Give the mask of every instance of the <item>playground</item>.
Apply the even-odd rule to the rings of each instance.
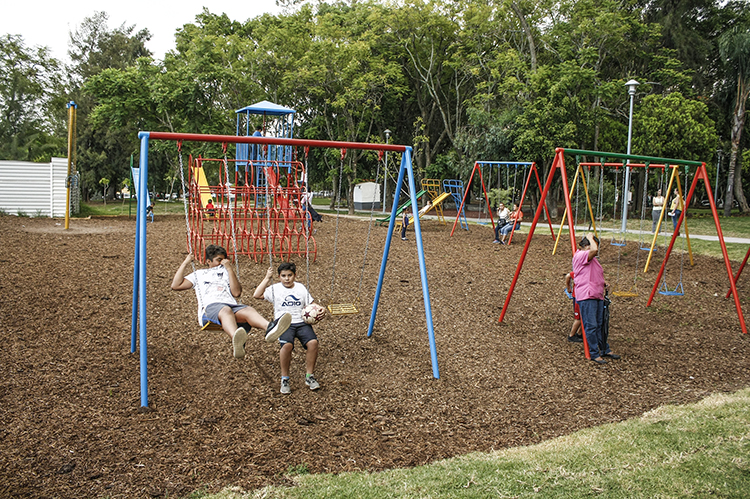
[[[366,333],[388,228],[363,218],[326,215],[316,226],[317,257],[313,263],[294,255],[299,278],[323,304],[353,301],[361,279],[360,313],[330,317],[315,327],[322,344],[316,374],[323,388],[313,393],[303,385],[303,350],[297,345],[292,362],[292,394],[280,395],[278,345],[264,343],[258,330],[251,331],[245,360],[234,360],[229,340],[220,332],[198,330],[193,293],[173,293],[168,286],[186,251],[185,217],[170,214],[148,224],[148,351],[150,412],[140,412],[139,356],[129,350],[135,221],[124,217],[72,221],[66,232],[57,220],[0,216],[4,244],[0,250],[4,347],[0,352],[1,386],[0,492],[3,497],[182,497],[195,490],[216,491],[232,485],[248,490],[270,484],[292,483],[293,472],[328,473],[416,466],[449,457],[533,443],[594,426],[634,417],[661,405],[695,401],[710,393],[750,386],[750,342],[741,332],[734,303],[724,298],[729,285],[723,260],[695,254],[695,266],[683,265],[684,296],[656,296],[650,308],[645,305],[659,265],[638,279],[638,296],[613,299],[609,342],[622,359],[600,366],[585,359],[581,345],[565,341],[572,321],[572,305],[563,292],[564,275],[570,268],[570,245],[561,245],[553,257],[554,240],[543,225],[537,228],[503,323],[497,322],[528,233],[528,222],[515,234],[512,246],[492,245],[492,228],[475,224],[450,236],[452,221],[423,220],[422,235],[441,379],[433,379],[417,253],[412,227],[403,241],[394,233],[372,337]],[[632,281],[637,241],[621,248],[603,247],[601,259],[607,279],[614,282],[618,270]],[[244,301],[270,317],[271,304],[249,298],[269,264],[244,256],[239,261]],[[672,286],[681,271],[677,252],[666,268]],[[750,280],[742,276],[737,284],[745,311]],[[371,233],[366,261],[362,252],[369,229]]]

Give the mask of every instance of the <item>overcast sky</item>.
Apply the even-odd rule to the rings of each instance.
[[[69,32],[76,30],[85,17],[91,17],[97,11],[104,11],[109,15],[108,28],[113,29],[123,24],[136,26],[135,32],[146,27],[153,36],[146,46],[159,59],[169,50],[174,48],[174,34],[177,28],[193,21],[207,3],[203,0],[184,0],[177,2],[170,0],[127,0],[115,2],[110,1],[76,0],[70,2],[46,0],[10,0],[5,2],[0,17],[0,35],[11,34],[22,36],[27,47],[42,45],[50,47],[53,56],[61,60],[67,60]],[[215,14],[226,13],[230,19],[242,22],[266,12],[276,14],[281,12],[273,0],[230,1],[209,3],[209,11]]]

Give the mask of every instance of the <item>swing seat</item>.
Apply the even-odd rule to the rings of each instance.
[[[212,322],[208,320],[206,320],[205,324],[199,329],[202,331],[219,331],[223,329],[221,325]]]
[[[354,304],[331,304],[327,306],[327,307],[331,315],[342,315],[357,314],[358,310]]]
[[[622,247],[626,246],[626,243],[622,242],[617,242],[613,241],[609,243],[611,244],[609,245],[613,246]]]
[[[684,296],[684,291],[683,286],[681,282],[671,291],[667,286],[665,281],[658,291],[660,295],[669,296]]]
[[[649,247],[642,247],[644,246],[640,247],[640,250],[647,251],[651,251],[651,248]],[[658,246],[656,246],[653,248],[653,252],[656,252],[658,250]]]

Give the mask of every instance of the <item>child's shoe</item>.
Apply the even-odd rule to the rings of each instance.
[[[568,336],[568,341],[571,342],[578,343],[582,343],[583,341],[582,335],[578,334],[576,334],[572,336]]]
[[[287,378],[281,380],[280,391],[280,393],[285,394],[290,394],[291,392],[290,384],[290,380]]]
[[[308,387],[312,390],[316,390],[320,388],[320,384],[317,381],[312,374],[308,374],[307,376],[306,374],[305,382]]]
[[[240,326],[235,332],[232,338],[233,348],[233,353],[235,358],[240,359],[244,358],[245,354],[245,344],[247,340],[248,336],[245,329]]]
[[[288,313],[284,313],[280,318],[270,322],[267,328],[267,332],[265,338],[265,342],[272,342],[278,339],[283,333],[287,331],[291,323],[291,315]]]

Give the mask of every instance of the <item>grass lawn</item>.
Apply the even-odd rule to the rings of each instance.
[[[750,388],[731,394],[715,394],[693,405],[661,407],[632,420],[587,429],[532,446],[513,448],[487,454],[471,454],[411,469],[398,469],[377,473],[307,474],[305,464],[290,465],[285,475],[294,482],[295,486],[269,487],[249,493],[230,488],[219,494],[210,496],[194,493],[191,498],[231,499],[262,498],[466,498],[575,498],[588,497],[611,498],[654,498],[705,497],[746,498],[750,487]]]

